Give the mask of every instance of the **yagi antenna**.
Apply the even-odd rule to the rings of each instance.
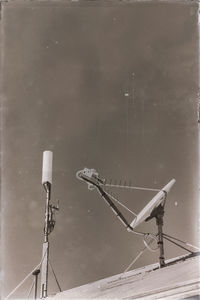
[[[96,188],[97,190],[105,201],[110,207],[115,214],[127,229],[130,232],[137,234],[143,235],[145,240],[146,234],[135,231],[134,229],[140,224],[144,221],[148,221],[155,217],[156,219],[156,223],[158,227],[158,246],[160,250],[160,259],[159,257],[160,267],[165,266],[164,254],[163,237],[163,233],[162,228],[163,224],[164,208],[166,200],[167,195],[171,189],[175,182],[175,179],[173,179],[166,185],[160,190],[158,192],[140,212],[133,220],[130,224],[123,215],[118,208],[113,202],[110,195],[104,190],[104,186],[110,186],[106,183],[105,179],[100,179],[99,175],[95,169],[84,168],[84,169],[76,173],[76,177],[80,180],[85,181],[88,185],[88,189],[92,190]],[[114,186],[111,184],[112,188]],[[144,190],[147,190],[145,187]],[[150,190],[154,189],[149,189]]]

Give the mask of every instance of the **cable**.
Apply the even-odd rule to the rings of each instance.
[[[118,200],[112,195],[108,193],[108,192],[104,190],[105,193],[109,196],[120,205],[126,209],[130,212],[135,216],[138,216],[133,212],[127,207]],[[130,232],[138,235],[143,235],[143,236],[151,234],[149,233],[136,231],[132,229]]]
[[[150,233],[145,235],[143,240],[144,244],[147,248],[148,250],[152,252],[156,252],[158,249],[158,241],[157,236],[156,236],[153,234]],[[154,242],[152,241],[156,241],[157,245],[157,247],[155,248],[151,248],[150,245]],[[147,239],[149,236],[151,239],[149,242]]]
[[[104,186],[116,187],[123,188],[132,189],[141,190],[152,191],[156,191],[158,192],[162,190],[158,189],[148,188],[143,187],[129,186],[118,185],[110,184],[104,184]]]
[[[134,231],[132,227],[131,227],[129,223],[122,214],[112,201],[110,198],[110,197],[107,193],[102,187],[98,186],[97,188],[96,186],[97,190],[107,203],[110,207],[111,209],[116,215],[124,225],[125,227],[130,229],[130,232],[140,235],[144,235],[143,236],[147,233],[137,232],[139,231]]]
[[[137,217],[137,214],[136,214],[132,211],[126,206],[123,204],[112,195],[106,191],[107,194],[120,205],[123,207],[132,214]]]
[[[4,300],[7,300],[11,295],[15,293],[18,288],[28,279],[31,274],[32,276],[32,272],[36,270],[40,265],[42,263],[40,263],[25,277],[10,293],[9,293]]]
[[[139,258],[144,252],[147,248],[148,249],[150,250],[150,245],[152,244],[153,240],[153,239],[150,241],[145,243],[145,246],[134,259],[128,267],[127,267],[119,278],[120,279],[122,279],[123,275],[128,271]]]
[[[174,244],[183,249],[191,253],[191,254],[195,253],[191,251],[184,247],[173,241],[169,238],[168,238],[164,235],[163,234],[163,238]]]
[[[144,236],[145,235],[150,233],[136,231],[130,226],[128,222],[123,216],[120,212],[116,206],[115,209],[112,210],[116,213],[116,209],[117,211],[117,217],[119,217],[122,222],[125,226],[130,228],[131,230],[130,232],[135,234]],[[113,198],[116,201],[123,206],[124,205],[115,198],[107,192],[101,187],[96,187],[98,191],[101,195],[106,201],[107,202],[108,202],[109,206],[113,206],[114,204],[114,203],[111,205],[112,202],[110,198],[109,197]],[[105,199],[105,195],[109,198],[109,199]],[[128,209],[127,206],[126,209]],[[109,202],[107,201],[109,200]]]
[[[129,270],[133,265],[139,258],[144,252],[147,248],[146,246],[145,246],[134,259],[128,267],[127,267],[119,278],[120,279],[122,279],[123,275],[128,271],[129,271]]]
[[[48,261],[50,266],[55,279],[58,286],[60,292],[62,292],[61,288],[55,273],[50,261],[51,260]]]
[[[30,275],[32,275],[33,272],[39,267],[40,270],[41,266],[41,265],[43,261],[46,254],[46,252],[45,250],[44,256],[42,258],[41,262],[27,275],[14,289],[8,294],[4,300],[7,300],[11,295],[15,293],[18,288],[28,279]]]
[[[32,291],[35,281],[34,279],[31,285],[30,289],[28,293],[27,299],[29,299],[29,297]]]
[[[197,247],[187,242],[186,242],[174,237],[167,234],[162,233],[164,234],[163,235],[178,241],[184,244],[186,244],[186,245],[191,247],[199,251],[200,251],[200,248]]]

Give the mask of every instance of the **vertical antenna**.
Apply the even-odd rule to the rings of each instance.
[[[49,250],[49,245],[48,236],[50,232],[49,231],[49,221],[50,203],[51,195],[52,175],[52,169],[53,153],[50,151],[44,151],[43,154],[43,160],[42,179],[42,183],[46,192],[45,218],[44,235],[42,260],[41,275],[41,291],[40,289],[41,296],[39,296],[43,299],[47,297],[48,281],[48,270]]]

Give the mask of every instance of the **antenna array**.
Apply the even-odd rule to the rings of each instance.
[[[89,191],[90,190],[96,189],[101,196],[110,207],[114,213],[127,229],[128,231],[133,233],[139,235],[143,236],[143,241],[146,247],[141,251],[128,268],[129,269],[142,254],[146,248],[152,251],[160,250],[159,261],[161,267],[165,267],[164,249],[163,240],[165,239],[174,244],[192,253],[195,252],[191,251],[177,243],[177,238],[175,242],[171,236],[164,234],[162,229],[163,225],[164,209],[166,201],[167,196],[175,182],[175,179],[173,179],[166,185],[161,189],[159,189],[133,186],[132,187],[130,181],[128,186],[125,181],[124,185],[115,183],[114,181],[114,185],[111,180],[108,184],[107,180],[101,178],[95,169],[84,168],[76,173],[76,177],[81,180],[87,183]],[[108,187],[114,187],[147,191],[153,191],[157,193],[141,211],[138,215],[136,214],[123,204],[111,193],[105,190]],[[144,221],[147,222],[153,218],[155,218],[158,231],[157,235],[137,231],[134,229]],[[134,215],[133,221],[130,224],[120,211],[113,201],[120,205]],[[152,243],[156,241],[158,246],[153,248]]]

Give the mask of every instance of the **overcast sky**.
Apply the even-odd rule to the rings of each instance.
[[[164,231],[192,243],[197,243],[198,157],[197,104],[198,80],[198,57],[197,4],[178,4],[145,2],[127,4],[116,1],[112,4],[89,2],[69,4],[65,2],[20,2],[4,4],[1,23],[3,42],[3,78],[2,101],[3,105],[2,148],[2,230],[3,264],[2,271],[4,295],[8,294],[41,260],[43,236],[45,193],[41,184],[42,152],[46,149],[54,152],[53,172],[52,201],[60,200],[60,210],[54,232],[50,236],[50,259],[63,290],[77,286],[122,272],[143,246],[141,238],[127,232],[95,191],[89,191],[85,183],[77,180],[74,174],[85,167],[95,168],[103,178],[128,181],[137,186],[161,188],[172,178],[178,180],[169,195],[166,207]],[[113,190],[121,201],[137,213],[153,196],[154,192],[123,191]],[[158,261],[158,254],[147,253],[137,262],[136,267]],[[186,253],[166,243],[166,258]],[[27,296],[32,277],[15,296]],[[155,220],[137,228],[156,232]],[[55,293],[57,288],[51,274],[49,293]],[[132,215],[126,215],[131,222]]]

